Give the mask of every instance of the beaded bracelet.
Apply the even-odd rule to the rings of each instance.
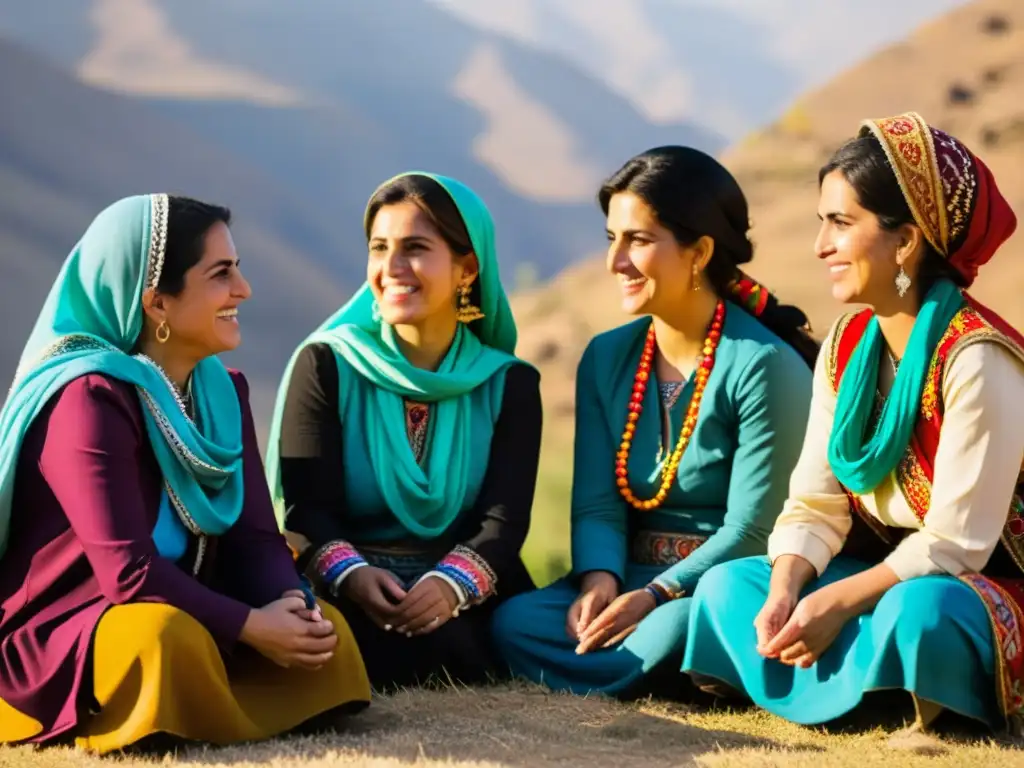
[[[663,585],[656,581],[652,581],[646,585],[643,589],[654,598],[657,608],[662,605],[681,596],[681,594],[675,594]]]

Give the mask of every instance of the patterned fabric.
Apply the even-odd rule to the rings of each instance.
[[[756,317],[760,317],[767,306],[770,293],[766,287],[744,273],[740,272],[740,276],[729,285],[729,292],[733,300]]]
[[[684,387],[685,382],[659,382],[658,389],[664,409],[671,409],[677,401]]]
[[[1001,344],[1024,363],[1024,347],[991,325],[968,299],[968,303],[953,319],[937,346],[930,364],[913,437],[897,467],[896,476],[901,492],[918,519],[924,521],[930,508],[934,458],[940,439],[943,409],[941,384],[947,363],[968,345],[985,342]],[[1007,579],[978,574],[964,574],[960,578],[969,585],[982,600],[992,623],[995,655],[998,667],[996,679],[998,699],[1007,720],[1024,720],[1024,559],[1024,475],[1024,471],[1010,504],[1001,542],[1020,572],[1021,578]],[[869,309],[842,319],[838,325],[826,358],[827,371],[833,390],[837,391],[843,375],[871,317]],[[847,491],[851,499],[851,510],[888,545],[894,545],[903,532],[888,528],[864,510],[855,493]]]
[[[689,557],[697,548],[707,541],[707,536],[690,534],[650,531],[638,531],[634,536],[632,542],[632,561],[644,565],[657,565],[666,567],[674,565]]]
[[[342,582],[354,569],[368,565],[366,561],[352,544],[339,540],[330,542],[322,547],[314,556],[311,561],[311,569],[322,585],[330,592],[336,595]]]
[[[405,405],[406,413],[406,428],[410,445],[417,463],[422,464],[426,455],[426,439],[428,434],[430,411],[427,405],[412,401],[406,401]]]
[[[979,268],[990,260],[996,251],[1013,233],[1016,227],[1016,217],[997,187],[989,169],[960,142],[942,131],[929,126],[918,113],[910,112],[900,115],[863,121],[859,135],[875,135],[884,149],[915,220],[932,246],[961,273],[969,286],[975,280]]]
[[[457,545],[428,575],[440,575],[455,582],[465,594],[467,602],[471,605],[480,603],[496,593],[497,576],[489,564],[472,549],[463,545]]]

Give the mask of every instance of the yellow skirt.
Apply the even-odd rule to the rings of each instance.
[[[200,623],[183,611],[160,604],[133,604],[113,607],[103,616],[96,631],[94,649],[94,691],[101,713],[84,718],[75,734],[78,747],[101,754],[126,747],[157,732],[218,745],[266,739],[289,731],[319,715],[349,703],[370,701],[370,689],[366,671],[353,636],[341,615],[331,606],[321,603],[323,615],[335,625],[338,641],[332,660],[319,670],[284,669],[254,652],[243,661],[229,660],[229,671],[211,635]],[[0,701],[0,742],[25,740],[39,733],[39,724]]]

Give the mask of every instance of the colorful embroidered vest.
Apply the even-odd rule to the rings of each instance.
[[[1008,720],[1020,724],[1024,706],[1024,536],[1024,471],[1023,465],[1001,537],[1004,553],[997,549],[982,574],[964,574],[960,578],[973,588],[983,601],[993,626],[995,656],[998,670],[996,681],[999,703]],[[982,316],[969,302],[954,318],[938,344],[929,367],[918,418],[910,444],[895,471],[897,484],[909,506],[923,522],[930,507],[934,465],[944,413],[942,386],[945,370],[955,356],[970,345],[986,342],[1001,344],[1024,363],[1024,349]],[[833,391],[837,392],[844,371],[872,316],[870,310],[844,316],[838,322],[826,355],[826,371]],[[890,551],[909,530],[888,527],[867,512],[856,495],[847,490],[855,522],[863,522],[878,538],[873,541]],[[865,539],[854,540],[854,533],[865,533],[855,525],[851,537],[853,556],[859,556]]]

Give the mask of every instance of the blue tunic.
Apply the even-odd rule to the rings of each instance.
[[[668,660],[677,672],[685,641],[691,593],[706,570],[719,562],[765,552],[767,537],[786,496],[788,478],[801,448],[811,394],[811,371],[795,351],[744,310],[729,303],[718,349],[695,429],[666,502],[656,511],[636,511],[622,500],[615,483],[614,466],[635,374],[651,319],[645,317],[594,338],[585,351],[577,372],[575,462],[572,501],[572,573],[548,587],[510,599],[495,613],[493,634],[499,653],[517,675],[576,693],[601,692],[616,695],[627,693],[653,669]],[[654,610],[624,642],[613,648],[576,655],[576,641],[566,634],[566,614],[579,593],[580,578],[590,570],[613,573],[623,591],[639,589],[655,578],[685,595]],[[657,382],[652,375],[632,446],[628,469],[630,487],[639,498],[652,498],[660,484],[661,462],[678,435],[695,385],[692,376],[670,410],[672,443],[661,450],[662,418]],[[637,542],[659,534],[689,534],[707,538],[689,557],[675,562],[648,551],[636,552]]]

